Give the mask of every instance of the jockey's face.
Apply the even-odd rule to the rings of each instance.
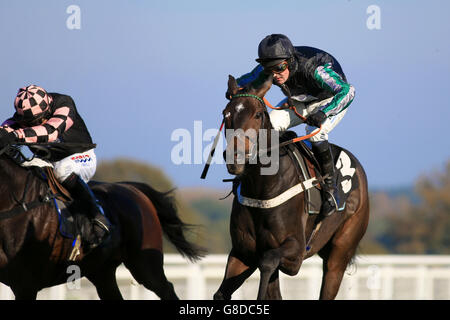
[[[280,85],[284,83],[288,80],[289,76],[289,70],[287,67],[285,70],[279,73],[274,73],[273,75],[273,79],[275,84]]]
[[[287,61],[282,61],[282,62],[275,66],[269,68],[265,68],[265,70],[272,73],[273,75],[273,80],[275,84],[280,85],[284,83],[288,80],[289,76],[289,72],[288,65]]]

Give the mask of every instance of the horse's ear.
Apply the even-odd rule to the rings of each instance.
[[[229,75],[228,84],[228,89],[227,93],[233,95],[237,94],[238,90],[239,90],[237,82],[235,78],[231,75]]]
[[[268,76],[262,79],[264,81],[259,82],[258,79],[252,83],[252,86],[254,91],[256,95],[262,98],[264,97],[267,92],[271,87],[273,82],[273,76],[274,75],[270,74]]]

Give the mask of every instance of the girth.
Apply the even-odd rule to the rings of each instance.
[[[288,145],[286,149],[295,167],[300,180],[299,183],[291,187],[279,195],[271,199],[262,200],[243,196],[241,193],[241,184],[238,185],[236,192],[237,200],[243,205],[251,207],[267,209],[276,207],[280,205],[301,193],[309,190],[318,185],[322,179],[314,176],[308,179],[306,162],[302,162],[302,158],[300,153],[294,145]],[[306,195],[309,200],[311,195]],[[298,169],[299,168],[301,169],[301,174]]]

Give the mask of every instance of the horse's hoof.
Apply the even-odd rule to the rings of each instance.
[[[219,291],[215,293],[213,297],[213,300],[229,300],[230,298],[227,299],[223,294],[223,293]]]

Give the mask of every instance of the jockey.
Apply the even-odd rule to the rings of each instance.
[[[339,201],[336,183],[335,166],[330,146],[328,140],[328,133],[341,121],[353,99],[355,94],[354,87],[348,83],[341,67],[336,59],[326,52],[319,49],[305,46],[294,47],[287,36],[280,34],[273,34],[264,38],[260,43],[258,49],[258,65],[250,72],[237,79],[237,83],[241,87],[252,84],[261,83],[268,75],[273,74],[273,83],[281,88],[282,92],[288,97],[280,102],[276,107],[281,107],[288,102],[293,103],[299,113],[306,117],[306,133],[309,134],[322,125],[322,130],[317,134],[309,138],[314,153],[320,165],[325,184],[322,188],[322,195],[323,201],[321,213],[326,216],[330,215],[339,207]],[[282,131],[305,122],[290,109],[281,109],[270,112],[270,119],[274,129]]]
[[[96,169],[96,157],[90,134],[83,120],[77,111],[74,101],[70,96],[56,93],[47,93],[43,88],[33,85],[19,89],[14,105],[16,111],[12,118],[5,121],[0,127],[0,148],[17,142],[34,143],[59,142],[67,142],[67,146],[63,144],[55,152],[51,152],[49,160],[53,165],[56,178],[73,196],[89,205],[88,214],[93,223],[93,234],[88,241],[91,249],[97,246],[109,235],[111,226],[96,198],[87,183],[94,176]]]

